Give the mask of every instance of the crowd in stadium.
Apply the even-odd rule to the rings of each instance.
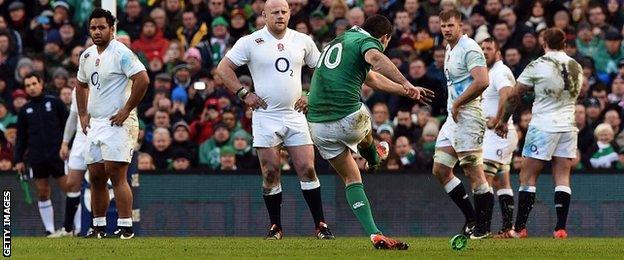
[[[537,0],[531,1],[501,0],[289,0],[291,11],[289,27],[310,35],[320,50],[335,37],[354,25],[361,25],[367,16],[381,13],[394,22],[395,30],[386,53],[412,83],[435,91],[436,97],[431,105],[423,105],[406,98],[376,92],[363,85],[362,100],[370,108],[376,137],[391,144],[391,153],[383,168],[389,170],[411,169],[422,170],[431,169],[435,142],[441,124],[446,118],[446,82],[443,65],[446,45],[440,31],[439,11],[454,8],[464,14],[463,31],[478,42],[492,36],[501,45],[503,60],[517,77],[530,61],[542,55],[542,32],[549,27],[561,27],[567,34],[565,51],[582,65],[585,78],[576,107],[576,123],[579,129],[577,169],[607,168],[624,170],[624,51],[623,40],[624,10],[622,1],[616,0]],[[148,93],[139,107],[140,129],[139,170],[164,169],[183,170],[200,167],[208,172],[234,170],[258,170],[259,164],[251,139],[251,111],[233,94],[226,90],[221,79],[213,71],[223,56],[239,38],[264,26],[262,15],[264,0],[118,0],[116,39],[131,48],[148,69],[151,81]],[[0,171],[10,171],[13,166],[13,147],[17,130],[17,113],[28,101],[29,97],[23,89],[23,77],[34,70],[45,78],[47,94],[56,96],[69,107],[72,101],[71,92],[77,83],[76,76],[82,51],[92,43],[87,34],[86,22],[95,4],[89,1],[38,0],[0,1],[0,129],[5,133],[1,139]],[[522,160],[521,149],[531,115],[532,95],[525,95],[523,108],[514,118],[520,141],[513,160],[513,168],[518,169]],[[250,87],[254,85],[247,69],[243,67],[236,70],[241,82]],[[282,170],[291,169],[287,152],[283,151]],[[303,83],[309,83],[312,70],[303,74]],[[365,160],[355,154],[360,167],[365,169]]]

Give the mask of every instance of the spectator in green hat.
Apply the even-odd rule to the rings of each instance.
[[[236,161],[236,153],[234,149],[230,146],[225,146],[220,148],[220,170],[223,171],[233,171],[237,170]]]
[[[226,47],[229,41],[230,37],[228,30],[230,24],[223,17],[219,16],[214,19],[211,24],[212,30],[212,36],[210,42],[212,46],[213,60],[214,64],[218,64],[222,58],[225,54]]]

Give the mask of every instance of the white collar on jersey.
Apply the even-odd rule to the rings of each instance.
[[[353,29],[368,36],[371,36],[370,33],[367,32],[367,31],[360,27],[356,25],[355,25],[351,27],[350,30]]]
[[[273,34],[269,31],[268,26],[264,26],[262,30],[264,30],[264,33],[268,36],[269,36],[278,41],[281,41],[286,39],[290,37],[291,33],[291,29],[290,28],[286,28],[286,31],[284,35],[281,39],[276,38]]]

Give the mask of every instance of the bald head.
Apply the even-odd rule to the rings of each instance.
[[[286,0],[267,0],[264,7],[263,16],[266,22],[267,27],[271,33],[280,38],[285,34],[290,17],[290,11],[288,3]]]
[[[359,7],[355,7],[351,9],[350,9],[348,13],[347,14],[347,18],[349,22],[350,26],[360,26],[364,23],[365,19],[365,15],[363,10]]]

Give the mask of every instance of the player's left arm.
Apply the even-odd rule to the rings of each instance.
[[[147,72],[143,70],[137,73],[136,73],[130,77],[132,81],[131,93],[129,98],[123,108],[114,116],[110,118],[112,124],[119,126],[122,126],[124,122],[128,117],[131,111],[136,108],[143,98],[147,90],[150,81]]]
[[[496,134],[504,138],[506,138],[508,130],[507,127],[507,123],[510,118],[520,102],[522,97],[525,93],[531,89],[531,87],[519,82],[517,82],[515,87],[510,90],[507,98],[505,104],[499,104],[499,113],[501,113],[500,108],[502,106],[504,106],[504,110],[502,113],[502,117],[498,123],[496,124],[495,129]]]

